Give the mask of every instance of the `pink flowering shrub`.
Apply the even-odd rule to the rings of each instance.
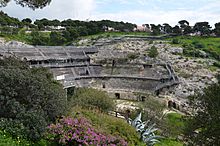
[[[69,145],[90,146],[125,146],[129,145],[122,139],[120,139],[110,135],[105,135],[98,132],[94,130],[89,122],[84,118],[78,118],[74,119],[69,117],[63,117],[63,118],[59,120],[57,124],[51,124],[48,128],[47,136],[49,140],[54,141],[61,145],[66,145],[71,146]]]

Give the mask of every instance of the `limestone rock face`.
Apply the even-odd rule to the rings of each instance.
[[[208,57],[208,55],[205,51],[199,50],[199,56],[200,56],[204,58]]]
[[[172,47],[170,48],[169,49],[170,53],[175,54],[183,54],[183,48],[177,47]]]

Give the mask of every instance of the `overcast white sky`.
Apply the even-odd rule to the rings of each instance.
[[[99,20],[106,19],[120,21],[130,22],[138,24],[145,24],[150,23],[159,24],[168,23],[174,26],[180,20],[184,19],[189,21],[193,26],[195,22],[204,21],[208,21],[212,25],[217,22],[220,22],[220,0],[52,0],[51,4],[43,9],[39,9],[34,11],[28,8],[24,8],[18,5],[13,2],[9,3],[7,7],[1,9],[5,12],[14,17],[21,19],[28,17],[34,20],[43,18],[65,20],[63,19],[67,19],[92,20]]]

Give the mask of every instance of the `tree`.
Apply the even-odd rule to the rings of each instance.
[[[172,33],[172,28],[168,23],[164,23],[163,26],[163,30],[164,32],[170,34],[168,33]]]
[[[16,3],[24,7],[26,6],[32,8],[33,10],[38,8],[42,8],[48,5],[49,3],[50,5],[51,0],[14,0]],[[0,7],[4,7],[8,5],[7,4],[12,0],[1,0],[0,3]]]
[[[61,24],[62,23],[58,20],[57,19],[50,21],[49,25],[52,26],[60,26]]]
[[[77,89],[75,94],[74,94],[70,100],[71,101],[70,103],[74,105],[72,106],[80,106],[84,108],[97,109],[98,109],[103,112],[107,112],[115,109],[115,104],[112,98],[110,98],[104,91],[100,91],[95,89],[80,88],[82,89]]]
[[[159,35],[160,33],[161,25],[150,24],[151,28],[152,32],[153,30],[152,34],[155,35]]]
[[[31,41],[30,39],[32,45],[44,45],[48,44],[48,38],[44,36],[43,36],[37,31],[32,31],[30,35],[31,35],[32,39],[31,37]]]
[[[62,35],[67,41],[71,41],[72,39],[70,35],[70,32],[66,30],[64,30],[63,32],[62,30]]]
[[[190,98],[192,107],[195,110],[189,118],[189,120],[185,133],[186,137],[192,140],[191,143],[194,145],[211,145],[216,146],[220,145],[220,94],[220,86],[219,84],[216,84],[212,85],[206,89],[205,88],[204,94],[200,94],[196,96]]]
[[[220,22],[215,24],[215,28],[214,31],[217,36],[220,36]]]
[[[1,66],[0,75],[0,108],[1,106],[0,115],[0,129],[4,130],[10,134],[15,137],[27,138],[30,140],[36,140],[40,139],[45,131],[47,125],[55,121],[56,117],[65,114],[66,104],[65,96],[65,92],[60,84],[53,79],[53,75],[45,68],[29,68],[29,66],[23,62],[19,60],[12,58],[5,58],[0,60],[0,68]]]
[[[180,25],[180,27],[184,29],[186,26],[189,26],[189,22],[185,20],[182,20],[178,22]]]
[[[154,46],[153,45],[149,51],[148,56],[152,58],[156,58],[158,55],[159,54],[157,48]]]
[[[178,34],[176,35],[180,35],[182,33],[180,28],[177,24],[176,26],[172,28],[173,33]]]
[[[186,26],[184,29],[183,33],[184,35],[192,33],[193,31],[191,27],[192,26]]]
[[[56,32],[51,32],[50,35],[50,45],[56,46],[57,45],[63,45],[66,41],[66,39],[60,34],[62,33]]]
[[[180,26],[181,30],[182,35],[183,34],[187,34],[191,32],[190,29],[191,31],[191,27],[189,26],[189,22],[185,20],[182,20],[178,22]]]
[[[32,23],[32,20],[30,18],[26,18],[21,21],[27,23]]]
[[[200,32],[202,36],[205,35],[210,35],[211,31],[211,29],[210,31],[211,27],[208,22],[197,22],[194,26],[193,28],[194,32]]]

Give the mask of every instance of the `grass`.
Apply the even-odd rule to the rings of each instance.
[[[31,144],[23,140],[16,140],[11,137],[3,132],[4,131],[0,131],[0,146],[28,146]]]
[[[168,115],[167,113],[166,119],[169,123],[173,125],[173,126],[184,127],[183,116],[181,114],[175,113],[169,113]]]
[[[176,113],[170,113],[166,115],[164,119],[164,125],[163,125],[166,130],[167,131],[170,138],[177,138],[177,136],[182,134],[185,128],[185,123],[184,116],[180,114]]]
[[[181,142],[171,139],[166,139],[162,140],[159,144],[158,142],[155,146],[181,146],[185,145]]]
[[[24,28],[23,28],[19,30],[17,34],[11,34],[13,35],[9,34],[1,34],[0,36],[4,37],[6,41],[10,41],[14,40],[22,42],[29,44],[33,43],[31,41],[32,37],[31,37],[30,33],[25,33],[26,29]],[[49,38],[50,36],[50,32],[39,32],[41,36]]]
[[[132,35],[137,36],[149,36],[150,34],[146,32],[103,32],[98,34],[92,35],[85,36],[80,38],[85,39],[92,39],[101,38],[114,37],[118,37],[127,35],[134,36]]]
[[[220,55],[220,38],[216,37],[209,37],[193,36],[178,36],[178,37],[166,39],[172,41],[174,39],[178,39],[179,41],[179,45],[178,43],[179,47],[181,44],[181,46],[186,45],[194,45],[195,47],[195,44],[199,44],[201,48],[197,48],[199,49],[210,53],[217,53],[215,54]]]

